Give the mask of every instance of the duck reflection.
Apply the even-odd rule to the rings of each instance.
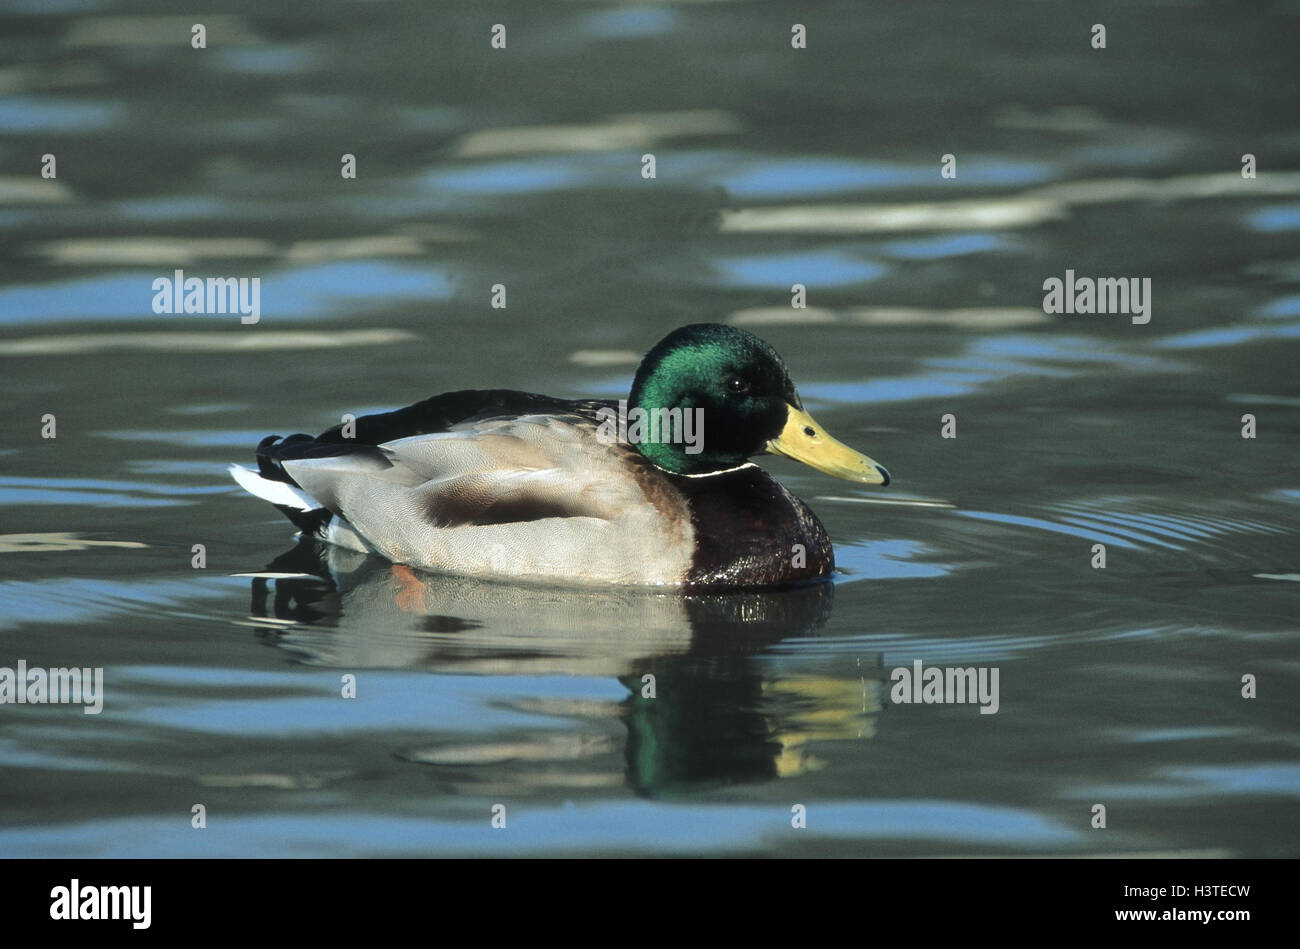
[[[801,774],[821,763],[805,749],[808,741],[869,737],[881,697],[878,677],[855,682],[801,675],[773,681],[753,655],[785,638],[814,636],[830,616],[835,589],[829,584],[779,591],[684,595],[632,589],[560,589],[423,573],[306,538],[252,577],[252,617],[261,637],[304,663],[342,668],[418,668],[437,672],[519,677],[560,675],[615,678],[630,693],[621,703],[535,699],[515,707],[585,722],[582,734],[554,732],[413,750],[401,757],[439,768],[439,779],[479,790],[539,791],[559,786],[592,787],[625,782],[640,795],[662,796]],[[609,731],[611,720],[620,720],[628,732],[624,742]],[[597,770],[556,773],[559,766]]]

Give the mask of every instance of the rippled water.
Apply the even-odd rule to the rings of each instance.
[[[0,455],[0,665],[104,667],[104,713],[63,706],[0,706],[0,855],[219,855],[741,853],[860,855],[1158,853],[1295,856],[1300,772],[1297,678],[1300,139],[1295,132],[1294,4],[1131,3],[1107,15],[1108,49],[1088,47],[1091,20],[1067,4],[823,3],[804,13],[809,49],[790,49],[790,9],[775,3],[450,5],[325,3],[293,16],[243,2],[207,18],[208,49],[189,48],[191,21],[166,4],[22,1],[0,17],[0,368],[7,398]],[[547,590],[415,574],[382,562],[295,548],[287,522],[229,482],[223,470],[269,432],[309,431],[456,387],[508,386],[569,396],[625,394],[639,354],[674,326],[705,319],[745,324],[782,351],[813,414],[895,474],[889,490],[862,489],[773,458],[768,466],[814,506],[835,541],[841,575],[824,589],[711,597]],[[151,281],[181,267],[188,275],[261,276],[261,318],[153,314]],[[1043,280],[1076,274],[1152,278],[1152,319],[1043,314]],[[999,668],[1001,706],[891,704],[889,671],[915,663]],[[508,24],[507,50],[488,47],[492,22]],[[807,285],[809,309],[789,307],[791,283]],[[340,178],[341,154],[357,155],[358,178]],[[938,177],[943,153],[957,156],[957,179]],[[488,305],[494,283],[508,286],[508,309]],[[57,155],[57,179],[38,177],[44,153]],[[508,807],[505,832],[488,823],[496,803]],[[1245,152],[1257,156],[1258,178],[1238,173]],[[794,803],[807,806],[807,829],[790,827]],[[644,153],[656,155],[657,178],[640,177]],[[195,803],[207,807],[207,829],[190,827]]]

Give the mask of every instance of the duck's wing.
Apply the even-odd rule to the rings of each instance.
[[[446,431],[400,438],[377,445],[337,446],[335,454],[281,459],[281,467],[300,488],[326,508],[360,528],[374,511],[386,518],[416,519],[438,528],[534,521],[552,517],[589,517],[616,520],[629,504],[645,500],[639,482],[628,470],[634,454],[624,446],[602,444],[596,437],[596,426],[580,416],[528,415],[520,417],[467,422]]]
[[[308,511],[325,506],[296,489],[302,488],[283,466],[286,461],[347,457],[355,468],[369,467],[376,475],[391,467],[377,446],[407,438],[462,429],[477,422],[516,419],[523,416],[544,414],[595,422],[597,410],[613,404],[594,400],[566,400],[514,390],[491,390],[462,390],[441,394],[398,410],[361,416],[347,426],[337,425],[316,436],[300,433],[284,437],[277,435],[265,437],[256,448],[258,472],[237,466],[230,469],[238,482],[252,493],[271,501],[298,523],[294,511]]]

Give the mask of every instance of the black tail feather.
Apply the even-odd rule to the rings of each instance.
[[[306,511],[284,505],[275,505],[275,507],[283,514],[306,536],[321,536],[323,531],[329,524],[334,515],[329,509],[322,508]]]

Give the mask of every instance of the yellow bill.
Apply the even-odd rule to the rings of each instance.
[[[807,412],[789,405],[786,423],[780,435],[767,443],[766,447],[769,452],[791,458],[835,477],[868,484],[889,485],[890,477],[888,471],[868,457],[852,449],[830,436]]]

